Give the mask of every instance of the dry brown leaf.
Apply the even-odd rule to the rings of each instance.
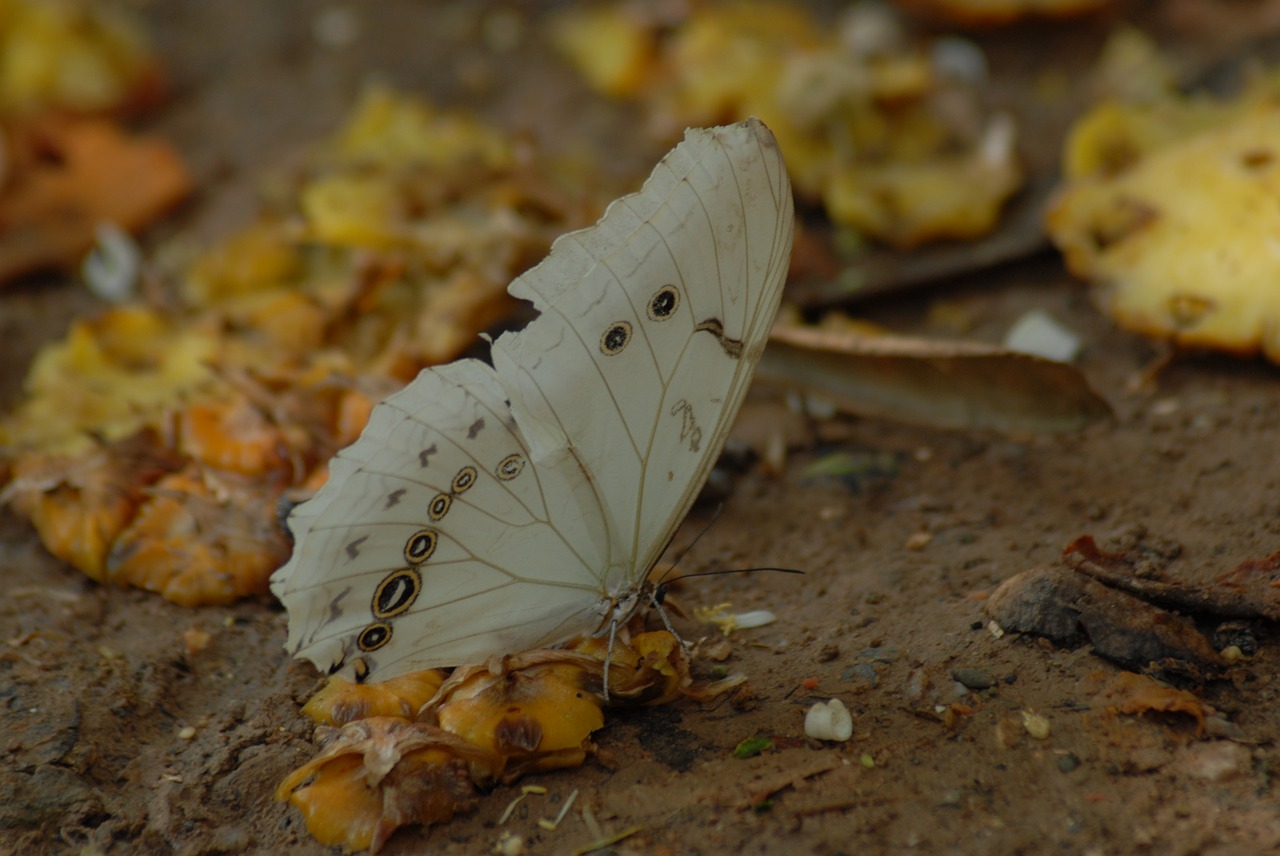
[[[166,142],[151,138],[129,136],[114,123],[103,119],[59,117],[10,127],[5,131],[7,154],[10,160],[9,180],[0,190],[0,282],[46,267],[73,264],[94,244],[96,226],[109,221],[128,231],[136,231],[189,195],[192,181],[178,153]]]
[[[1280,551],[1261,559],[1247,560],[1218,576],[1211,584],[1198,585],[1162,575],[1156,576],[1142,566],[1143,555],[1139,553],[1109,552],[1099,549],[1091,537],[1083,536],[1064,548],[1063,558],[1071,567],[1108,585],[1129,592],[1151,602],[1195,613],[1204,613],[1233,618],[1264,618],[1280,622]]]
[[[977,342],[927,340],[906,337],[778,326],[773,331],[759,368],[761,376],[774,378],[833,401],[839,408],[859,414],[960,429],[987,429],[1011,432],[1072,432],[1111,414],[1110,407],[1071,366]]]
[[[1216,712],[1202,700],[1191,692],[1167,686],[1149,677],[1129,672],[1121,672],[1103,690],[1099,696],[1099,703],[1109,711],[1124,714],[1142,714],[1147,712],[1176,713],[1186,714],[1194,718],[1197,724],[1197,734],[1204,734],[1206,717]]]

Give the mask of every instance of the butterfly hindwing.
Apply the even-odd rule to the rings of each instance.
[[[329,483],[318,499],[301,507],[290,521],[297,543],[288,573],[273,578],[274,590],[302,620],[291,620],[288,648],[326,668],[362,659],[362,669],[398,672],[457,662],[455,657],[482,659],[494,650],[516,649],[563,639],[559,626],[567,612],[576,616],[599,600],[602,587],[597,575],[608,534],[590,486],[576,466],[555,457],[533,464],[491,368],[474,360],[425,370],[413,384],[376,407],[362,438],[333,459]],[[572,515],[557,514],[565,501],[574,503]]]

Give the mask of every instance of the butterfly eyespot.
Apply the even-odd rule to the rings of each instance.
[[[660,288],[649,301],[647,314],[651,320],[660,322],[668,319],[674,315],[680,305],[680,293],[675,286],[668,284]]]
[[[452,497],[448,494],[442,494],[435,495],[429,506],[428,512],[430,519],[434,522],[441,520],[451,507]]]
[[[371,652],[380,649],[388,643],[392,636],[392,629],[390,625],[384,622],[376,622],[363,629],[357,638],[357,645],[362,651]]]
[[[410,565],[417,566],[426,561],[435,551],[438,541],[438,533],[434,530],[427,529],[416,532],[406,543],[404,550],[405,559]]]
[[[619,321],[611,325],[605,332],[601,338],[600,345],[601,352],[608,356],[612,356],[621,352],[629,342],[632,334],[632,328],[629,322]]]
[[[501,460],[495,469],[495,473],[498,478],[504,481],[509,481],[515,478],[522,472],[525,462],[524,457],[518,453],[514,453],[507,456]]]
[[[475,467],[471,466],[467,466],[460,469],[453,479],[451,487],[454,494],[456,495],[464,493],[475,484],[477,477],[477,471]]]
[[[373,616],[378,619],[389,619],[404,613],[411,607],[421,590],[422,582],[420,574],[414,569],[406,568],[395,571],[380,582],[373,595],[371,609]]]

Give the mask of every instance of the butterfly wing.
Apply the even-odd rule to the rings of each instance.
[[[789,179],[772,134],[756,119],[734,125],[687,132],[686,140],[658,165],[640,193],[616,200],[596,227],[560,237],[546,260],[511,283],[511,294],[532,300],[540,316],[523,331],[502,336],[493,348],[494,365],[511,391],[512,408],[536,455],[564,447],[573,448],[590,476],[600,485],[612,531],[626,548],[606,574],[611,586],[636,584],[654,563],[693,502],[728,435],[776,315],[789,263],[794,219]]]
[[[290,610],[288,651],[313,660],[319,668],[353,677],[390,677],[416,669],[484,660],[489,655],[563,640],[586,627],[603,588],[598,569],[607,566],[607,530],[597,497],[566,448],[534,463],[505,402],[505,393],[491,367],[473,359],[423,371],[414,382],[376,407],[361,438],[331,460],[329,481],[314,499],[298,507],[289,519],[296,546],[290,561],[272,577],[272,589]]]
[[[615,201],[596,226],[560,237],[545,260],[511,284],[511,294],[531,299],[541,314],[522,331],[499,336],[492,349],[494,368],[470,359],[425,371],[404,390],[376,406],[362,438],[332,460],[329,483],[290,517],[294,555],[272,578],[272,588],[290,612],[289,650],[328,671],[383,679],[415,669],[480,661],[488,656],[559,642],[597,626],[611,596],[637,586],[691,505],[726,437],[773,322],[789,260],[793,217],[789,183],[773,136],[755,119],[732,126],[693,132],[658,165],[640,192]]]

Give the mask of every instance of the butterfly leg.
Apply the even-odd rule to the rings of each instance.
[[[617,621],[610,621],[609,626],[609,636],[604,665],[603,680],[603,696],[606,706],[609,702],[609,687],[612,655],[617,631]]]
[[[680,645],[683,652],[686,656],[690,655],[690,646],[687,642],[674,628],[660,600],[656,596],[650,595],[651,605],[659,615],[664,625],[668,631],[676,640]]]

